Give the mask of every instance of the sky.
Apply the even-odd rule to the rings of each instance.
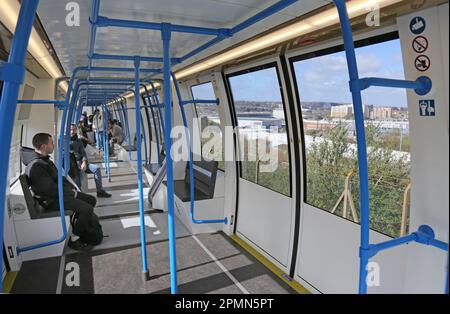
[[[296,62],[294,68],[301,101],[318,101],[344,103],[352,103],[348,85],[348,72],[344,51],[333,54]],[[397,39],[378,44],[356,49],[360,77],[375,77],[404,79],[403,64],[400,45],[400,41]],[[251,73],[230,77],[230,84],[234,101],[270,101],[281,102],[281,97],[276,69],[270,68]],[[362,92],[363,103],[368,105],[396,107],[407,107],[406,91],[399,89],[374,87]],[[204,99],[215,98],[211,83],[206,85],[193,87],[194,97]]]
[[[351,95],[348,85],[348,71],[344,52],[340,52],[334,54],[297,62],[294,65],[300,97],[302,101],[320,101],[346,103],[352,103]],[[359,74],[360,78],[367,77],[375,77],[397,79],[404,79],[404,70],[399,39],[378,44],[360,48],[356,50]],[[407,103],[405,90],[389,88],[372,87],[362,92],[363,103],[368,105],[406,107]]]

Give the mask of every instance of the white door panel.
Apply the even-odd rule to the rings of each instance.
[[[296,274],[323,293],[358,293],[359,271],[359,256],[360,226],[357,224],[304,203],[302,221],[302,234],[299,246],[299,256]],[[403,289],[406,263],[407,246],[403,246],[380,253],[369,261],[379,264],[379,286],[369,287],[368,293],[401,293]],[[370,235],[371,243],[378,243],[389,240],[390,238],[377,232],[371,231]]]
[[[293,226],[292,199],[246,180],[240,179],[239,184],[240,189],[239,194],[239,206],[237,226],[237,231],[259,247],[287,268],[288,263],[289,249],[291,245],[290,237]]]

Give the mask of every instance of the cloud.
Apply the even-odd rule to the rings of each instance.
[[[372,54],[358,54],[357,57],[358,70],[360,74],[360,76],[365,75],[372,72],[379,73],[380,71],[383,67],[383,63],[376,55]]]

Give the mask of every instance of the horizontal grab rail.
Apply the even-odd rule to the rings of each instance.
[[[374,257],[378,252],[392,248],[411,242],[416,242],[421,244],[428,245],[438,248],[444,251],[448,251],[448,243],[443,242],[435,239],[435,235],[433,230],[430,226],[426,225],[421,225],[417,231],[410,234],[406,236],[390,240],[376,244],[369,245],[369,249],[366,253],[368,257]],[[364,254],[364,252],[361,253]]]
[[[98,16],[96,23],[91,21],[91,24],[100,27],[119,27],[141,29],[153,30],[157,30],[162,31],[163,27],[165,23],[160,23],[139,21],[120,19],[114,19],[103,16]],[[221,29],[208,28],[202,27],[190,26],[171,24],[167,24],[169,31],[173,32],[192,33],[190,34],[208,35],[217,36],[222,35],[225,31]]]
[[[393,88],[414,89],[418,95],[425,95],[429,93],[432,87],[432,83],[431,79],[426,76],[420,76],[416,81],[404,80],[391,79],[370,77],[368,78],[363,78],[359,80],[359,90],[364,90],[372,86],[385,87]],[[356,91],[354,84],[351,83],[351,89]]]
[[[61,106],[66,104],[66,102],[65,101],[51,100],[18,100],[17,103],[22,104],[50,104],[57,105]]]
[[[182,105],[193,104],[213,104],[218,105],[220,104],[220,100],[218,99],[214,100],[210,100],[194,99],[196,100],[192,100],[182,101],[181,103]]]

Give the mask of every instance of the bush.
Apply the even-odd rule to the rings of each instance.
[[[377,126],[367,125],[366,130],[367,150],[369,178],[370,208],[370,224],[371,228],[382,233],[395,237],[399,236],[401,222],[403,195],[409,181],[410,163],[406,156],[402,156],[394,152],[391,138],[383,134]],[[355,205],[359,213],[359,184],[358,167],[356,146],[349,139],[347,126],[342,123],[331,129],[324,131],[324,137],[315,137],[315,143],[310,146],[307,151],[307,203],[320,208],[330,211],[332,210],[344,189],[345,179],[348,174],[353,171],[350,187]],[[343,206],[342,202],[335,213],[341,216]]]

